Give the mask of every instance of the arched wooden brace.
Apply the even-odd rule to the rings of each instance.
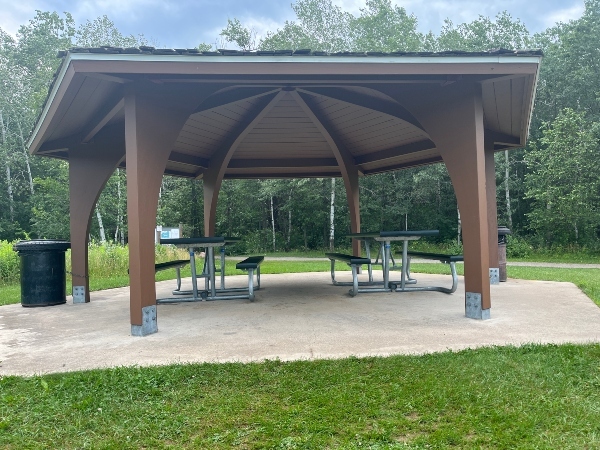
[[[156,218],[159,190],[169,155],[178,136],[185,123],[199,102],[196,92],[182,98],[172,93],[163,97],[152,92],[140,92],[131,87],[125,93],[125,135],[126,149],[128,232],[130,284],[130,316],[133,335],[146,335],[157,331],[155,306],[156,302],[154,256]],[[167,101],[174,105],[180,102],[178,108],[169,107]]]
[[[451,178],[461,214],[465,268],[465,296],[466,316],[474,318],[485,319],[490,317],[491,300],[489,274],[490,248],[487,199],[486,166],[483,113],[480,85],[476,83],[460,82],[445,87],[437,86],[402,88],[384,87],[380,89],[402,104],[417,118],[439,150]],[[421,94],[422,89],[428,89],[427,96]],[[438,91],[432,96],[431,90]],[[427,97],[435,100],[424,101]]]
[[[319,112],[316,108],[310,106],[310,93],[301,93],[294,91],[289,92],[303,110],[319,130],[328,143],[336,159],[341,172],[345,187],[350,216],[351,226],[352,233],[356,233],[360,232],[359,181],[359,171],[352,156],[344,147],[324,115]],[[352,239],[352,246],[353,254],[357,256],[361,255],[360,241],[356,239]]]
[[[210,161],[209,166],[203,173],[204,209],[204,233],[206,237],[214,236],[216,220],[216,211],[219,192],[225,172],[231,158],[242,141],[267,114],[271,109],[286,93],[279,91],[275,94],[272,94],[261,97],[257,104],[252,109],[247,116],[238,126],[235,131],[231,133],[231,137],[227,140],[213,156]]]
[[[74,303],[89,302],[88,242],[91,219],[96,203],[107,181],[114,172],[125,156],[125,150],[123,130],[107,130],[108,133],[99,133],[93,143],[80,145],[69,149],[69,179],[70,201],[70,228],[73,299]]]

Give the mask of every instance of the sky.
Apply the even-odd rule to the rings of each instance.
[[[72,13],[77,25],[106,14],[120,32],[125,35],[143,35],[155,46],[165,48],[190,48],[202,43],[214,44],[218,48],[235,48],[232,44],[225,44],[219,34],[229,19],[237,18],[247,27],[254,29],[259,36],[282,27],[286,20],[294,20],[295,15],[290,6],[293,0],[99,0],[0,0],[0,28],[14,36],[20,25],[25,24],[34,17],[36,10]],[[558,22],[567,22],[582,16],[585,0],[391,0],[397,5],[405,8],[406,12],[417,17],[419,31],[438,34],[446,18],[450,19],[455,25],[476,19],[481,15],[493,18],[498,13],[505,10],[523,22],[531,33],[542,31]],[[343,9],[358,16],[365,0],[332,0]]]

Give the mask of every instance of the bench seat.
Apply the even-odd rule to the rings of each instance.
[[[265,256],[251,256],[241,261],[236,264],[236,269],[248,271],[248,286],[249,300],[252,301],[254,300],[254,290],[260,290],[260,265],[264,260]],[[254,273],[256,273],[257,281],[257,285],[258,286],[254,287]]]
[[[405,288],[405,290],[421,290],[438,291],[450,294],[456,291],[458,284],[458,278],[455,263],[464,261],[463,255],[453,255],[436,253],[413,251],[407,251],[407,265],[406,270],[407,278],[411,280],[410,273],[411,258],[418,258],[423,259],[436,260],[450,265],[452,280],[452,284],[451,288],[447,288],[439,286],[413,287],[409,288]]]
[[[177,277],[177,288],[173,291],[178,292],[181,290],[181,278],[180,269],[191,262],[188,258],[187,260],[177,260],[164,262],[155,264],[155,272],[168,269],[175,268]]]
[[[360,283],[358,281],[358,268],[365,264],[371,267],[372,262],[370,258],[366,258],[350,255],[338,253],[325,253],[326,257],[330,259],[331,263],[331,271],[332,283],[335,285],[339,285],[346,286],[351,285],[350,295],[354,297],[358,294],[359,290],[358,287]],[[339,261],[350,265],[352,270],[352,283],[338,282],[335,279],[335,261]]]

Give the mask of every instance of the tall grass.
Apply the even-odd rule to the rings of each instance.
[[[12,248],[14,243],[5,241],[0,241],[0,285],[13,284],[19,281],[20,277],[20,264],[18,255]]]
[[[117,276],[128,276],[129,260],[128,247],[109,243],[90,243],[88,256],[89,274],[91,278],[107,278]],[[14,242],[0,241],[0,285],[8,285],[19,283],[20,279],[20,263],[18,254],[13,249]],[[178,259],[186,259],[189,257],[186,250],[168,246],[157,245],[155,251],[156,262],[161,262]],[[66,253],[66,268],[68,275],[71,271],[71,260],[70,249]]]

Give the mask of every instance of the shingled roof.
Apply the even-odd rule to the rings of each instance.
[[[74,47],[67,51],[59,51],[58,57],[64,57],[69,53],[125,54],[132,55],[136,54],[169,55],[218,56],[308,56],[363,57],[400,56],[410,57],[415,56],[432,57],[463,56],[543,56],[542,51],[538,49],[530,50],[511,50],[502,48],[485,51],[476,51],[472,52],[456,50],[452,50],[437,52],[408,52],[404,51],[386,52],[354,52],[346,51],[329,53],[329,52],[308,49],[286,50],[269,50],[249,51],[226,49],[219,49],[215,51],[201,51],[195,48],[187,49],[164,48],[160,49],[150,46],[131,47],[125,48],[109,46],[102,46],[98,47]]]

